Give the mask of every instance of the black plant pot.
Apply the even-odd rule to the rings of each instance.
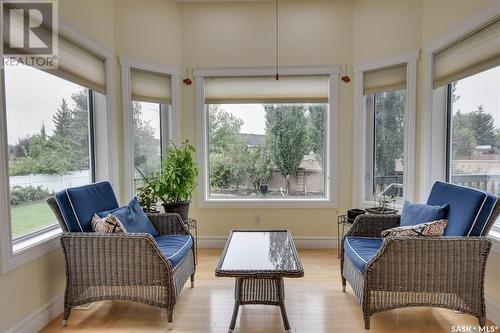
[[[189,211],[190,201],[181,201],[183,202],[167,203],[162,203],[166,213],[177,213],[182,217],[183,221],[187,223]]]
[[[260,185],[260,192],[262,195],[266,195],[268,192],[268,185]]]
[[[353,223],[355,219],[358,215],[361,215],[366,213],[366,211],[362,209],[358,209],[356,208],[354,209],[349,209],[347,212],[347,219],[348,223]]]

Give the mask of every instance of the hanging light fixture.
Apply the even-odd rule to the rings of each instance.
[[[276,70],[276,74],[275,79],[279,81],[279,9],[278,0],[275,0],[275,38],[276,46],[275,44]]]

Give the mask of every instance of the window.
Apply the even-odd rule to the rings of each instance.
[[[410,103],[407,99],[408,84],[407,79],[408,67],[415,68],[415,61],[411,62],[373,69],[369,69],[358,74],[363,77],[362,96],[357,97],[363,102],[361,111],[362,117],[361,122],[363,126],[360,130],[364,148],[358,153],[362,154],[362,177],[360,202],[364,202],[368,205],[372,205],[380,200],[392,198],[399,203],[408,196],[408,186],[412,181],[408,174],[411,166],[408,162],[411,154],[410,144],[411,130],[413,126],[414,112],[407,111],[408,107],[414,109],[414,103]],[[415,81],[415,76],[410,79]]]
[[[209,160],[210,198],[258,199],[287,198],[325,198],[325,136],[327,103],[312,104],[282,103],[280,104],[208,104],[206,108],[208,115],[208,140]]]
[[[432,183],[437,180],[444,180],[454,183],[487,191],[499,195],[500,163],[499,145],[500,121],[500,52],[499,46],[500,17],[496,16],[483,21],[469,22],[469,33],[458,36],[457,31],[453,31],[440,42],[428,51],[429,62],[427,72],[432,78],[432,85],[429,90],[432,109],[429,126],[432,130],[432,136],[428,143],[430,150],[430,163],[423,169],[427,174],[424,194],[430,190]],[[495,226],[495,237],[500,237],[498,222]]]
[[[133,101],[132,106],[133,117],[134,161],[135,172],[134,179],[134,193],[143,178],[150,175],[155,172],[159,172],[161,168],[162,137],[161,132],[162,131],[161,120],[160,104],[147,102]]]
[[[386,196],[398,198],[403,198],[404,170],[404,149],[405,97],[405,90],[396,90],[377,93],[372,96],[373,100],[373,143],[373,156],[372,171],[374,176],[372,183],[372,193],[375,198]]]
[[[315,75],[293,76],[281,76],[278,81],[272,76],[232,77],[204,77],[204,96],[203,119],[206,132],[204,165],[205,181],[205,196],[203,200],[207,202],[226,202],[327,201],[331,200],[330,193],[329,151],[328,147],[330,103],[329,96],[329,75]]]
[[[57,221],[45,200],[54,193],[63,189],[90,183],[94,178],[93,138],[92,93],[89,89],[34,68],[20,65],[18,66],[4,66],[9,167],[10,198],[12,237],[14,243],[57,226]]]
[[[493,68],[448,84],[448,120],[447,143],[447,180],[457,184],[476,188],[500,195],[500,65]]]
[[[124,146],[126,164],[125,169],[125,195],[130,197],[136,194],[144,178],[161,171],[162,154],[168,147],[172,131],[171,127],[172,121],[172,76],[168,74],[139,69],[140,65],[129,59],[122,59],[122,90],[124,110],[124,121],[125,131]]]

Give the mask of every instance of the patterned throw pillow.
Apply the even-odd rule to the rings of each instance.
[[[448,221],[444,219],[440,220],[429,222],[408,226],[397,227],[382,231],[381,235],[382,237],[395,236],[403,237],[414,236],[442,236],[447,225]]]
[[[125,228],[118,218],[109,213],[106,217],[101,218],[96,214],[94,214],[91,223],[93,232],[110,233],[125,233],[127,232]]]

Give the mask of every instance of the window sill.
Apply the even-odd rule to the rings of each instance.
[[[336,204],[333,200],[325,198],[319,199],[292,199],[286,198],[288,199],[200,199],[198,206],[200,208],[279,208],[336,208]]]
[[[2,274],[13,270],[25,264],[30,261],[34,260],[51,252],[60,247],[59,237],[61,233],[61,228],[55,228],[16,243],[9,249],[11,251],[3,251],[2,266]]]

